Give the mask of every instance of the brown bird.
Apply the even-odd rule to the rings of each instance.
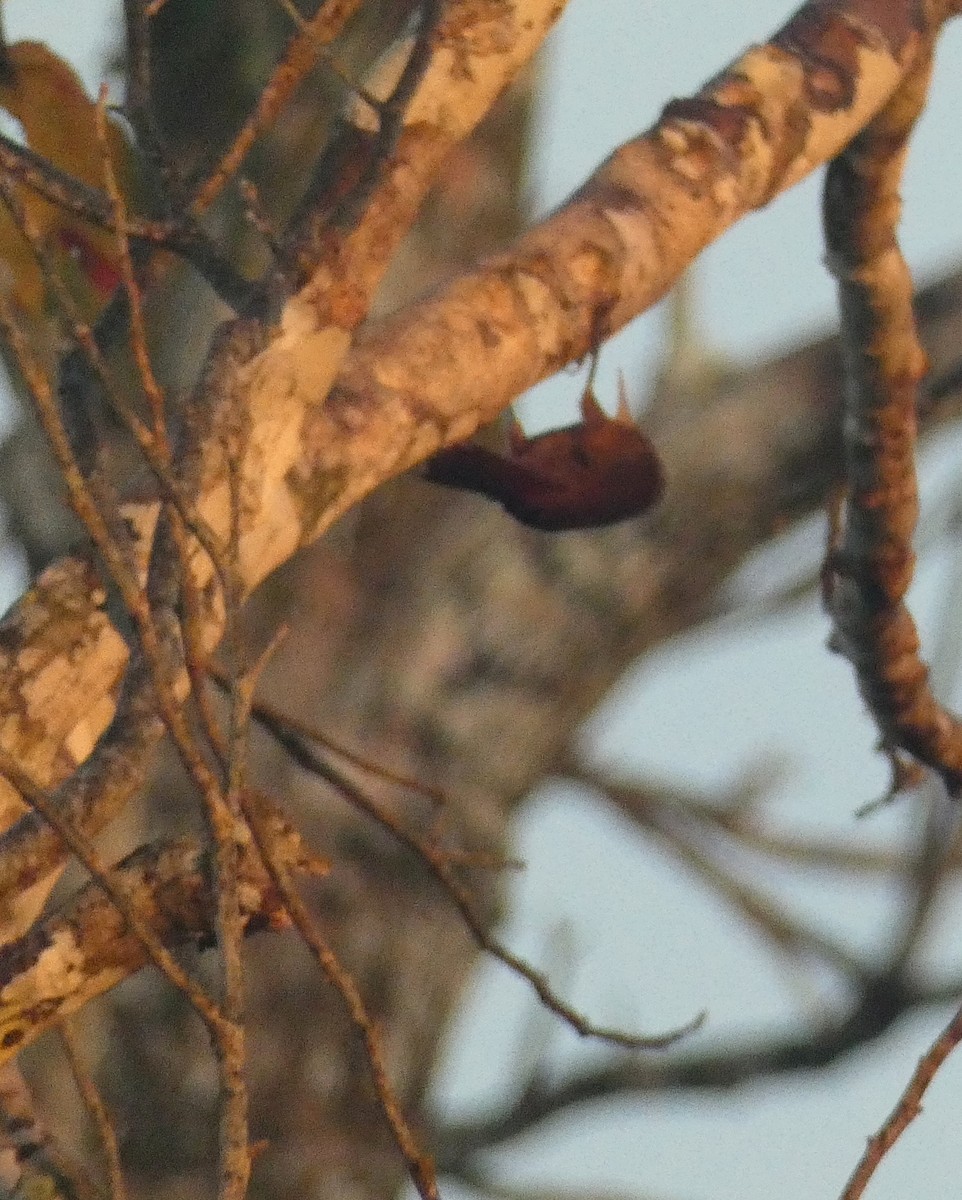
[[[589,384],[581,397],[582,422],[528,438],[516,421],[509,428],[509,454],[501,454],[471,442],[443,450],[425,463],[425,477],[433,482],[478,493],[498,502],[521,523],[547,532],[605,526],[638,516],[654,504],[664,491],[664,471],[653,445],[630,416],[623,380],[619,380],[619,410],[613,419],[602,410]]]

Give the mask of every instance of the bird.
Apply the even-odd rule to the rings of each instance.
[[[610,418],[599,403],[590,383],[582,392],[580,422],[529,438],[515,419],[509,427],[507,454],[470,442],[447,447],[428,460],[422,474],[431,482],[476,493],[498,502],[514,519],[531,528],[554,532],[607,526],[639,516],[657,502],[665,490],[663,465],[652,442],[633,420],[628,406],[624,380],[620,376],[618,412]]]

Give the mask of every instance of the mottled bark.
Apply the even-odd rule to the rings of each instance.
[[[660,296],[704,244],[845,145],[916,65],[950,6],[813,3],[771,43],[750,52],[694,100],[670,105],[654,130],[618,151],[569,203],[512,249],[363,333],[351,350],[351,331],[366,313],[384,266],[441,160],[523,63],[561,7],[461,4],[446,31],[367,218],[343,238],[316,236],[312,277],[272,323],[245,325],[194,398],[214,429],[198,462],[198,506],[218,537],[229,526],[231,456],[242,471],[241,577],[245,589],[263,588],[251,607],[271,627],[285,592],[300,621],[272,665],[265,687],[370,755],[405,767],[449,793],[444,820],[467,848],[503,855],[511,819],[527,791],[565,753],[572,731],[633,657],[710,615],[725,577],[784,520],[814,504],[833,477],[838,460],[836,358],[828,344],[809,349],[726,385],[710,397],[662,399],[645,422],[667,467],[668,495],[656,514],[606,532],[546,536],[517,526],[479,500],[451,497],[413,479],[384,482],[496,416],[524,387],[577,357]],[[297,778],[302,820],[337,868],[319,890],[321,910],[384,1031],[389,1068],[403,1102],[422,1103],[441,1034],[477,955],[457,918],[417,864],[326,789]],[[252,1051],[259,1101],[254,1132],[279,1140],[271,1164],[276,1188],[328,1196],[388,1196],[403,1174],[372,1097],[361,1046],[313,972],[267,963],[259,997],[290,1021],[288,1035]],[[19,605],[3,629],[6,700],[0,742],[38,781],[55,784],[82,762],[109,720],[127,653],[89,566],[74,559],[53,569]],[[0,847],[0,901],[9,937],[22,935],[63,854],[24,860],[23,847],[38,847],[37,823],[24,820]],[[138,743],[80,778],[92,793],[106,780],[124,802],[144,781],[160,722],[146,712]],[[208,559],[197,550],[195,576],[209,603],[203,636],[213,646],[223,630],[223,614]],[[945,289],[932,297],[931,337],[959,342],[956,301],[939,308]],[[471,874],[481,909],[493,919],[502,901],[497,873]],[[436,817],[425,801],[391,799],[410,826],[427,831]],[[157,505],[147,501],[127,511],[145,556]],[[140,1165],[146,1175],[166,1147],[143,1139]],[[292,562],[295,550],[320,537],[340,516],[344,524]],[[267,758],[273,787],[290,768]],[[201,1172],[209,1148],[194,1139],[195,1162]]]

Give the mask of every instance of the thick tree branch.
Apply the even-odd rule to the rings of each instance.
[[[308,477],[346,480],[319,516],[318,530],[388,473],[404,469],[442,445],[460,440],[492,419],[523,390],[587,353],[594,344],[658,301],[700,251],[746,213],[764,205],[833,156],[861,129],[928,52],[945,12],[923,21],[913,3],[808,3],[767,45],[753,48],[693,99],[670,103],[655,128],[616,151],[567,203],[505,254],[362,336],[326,406],[310,412],[310,442],[320,447]]]
[[[427,72],[408,109],[404,131],[366,213],[349,232],[323,245],[314,277],[285,307],[275,330],[260,330],[239,350],[235,337],[204,380],[220,376],[223,386],[196,397],[214,429],[198,461],[198,513],[223,537],[230,526],[230,472],[239,470],[242,505],[239,569],[249,589],[379,483],[490,420],[526,386],[570,361],[656,300],[705,245],[744,214],[793,184],[847,143],[929,51],[940,22],[955,6],[937,5],[924,15],[908,0],[809,4],[768,44],[751,50],[693,100],[671,104],[653,130],[616,152],[570,202],[503,256],[457,281],[436,297],[370,329],[349,359],[350,330],[363,318],[380,275],[446,150],[463,137],[533,50],[560,12],[558,3],[519,0],[470,25],[471,4],[454,4],[436,39]],[[30,593],[2,628],[6,719],[0,744],[45,786],[66,776],[87,754],[109,720],[127,649],[103,612],[103,601],[78,568],[59,567]],[[223,623],[210,562],[198,550],[194,564],[197,587],[208,590],[207,638],[216,643]],[[146,556],[157,508],[142,504],[126,511]]]
[[[363,319],[378,282],[446,151],[468,134],[499,93],[528,60],[561,11],[559,4],[538,0],[525,6],[511,5],[490,18],[489,37],[479,37],[469,21],[471,5],[454,4],[447,24],[434,36],[434,55],[407,111],[405,127],[370,205],[349,231],[324,243],[313,280],[289,306],[272,337],[254,321],[231,327],[216,342],[191,415],[200,435],[193,465],[199,515],[226,541],[231,519],[232,478],[241,472],[240,573],[248,591],[267,571],[292,553],[302,538],[298,508],[317,505],[291,473],[299,457],[304,406],[320,403],[350,343],[349,329]],[[124,642],[105,615],[106,596],[87,569],[76,563],[49,570],[4,626],[8,689],[0,710],[18,714],[8,725],[7,751],[45,787],[62,780],[87,757],[110,718],[128,653]],[[208,601],[204,616],[207,645],[215,645],[223,629],[224,610],[210,558],[197,551],[195,588]],[[23,868],[16,867],[0,892],[9,896],[6,915],[14,919],[7,936],[22,930],[43,889],[25,899]],[[156,504],[129,505],[124,513],[145,570],[157,517]],[[43,665],[48,653],[83,670],[86,686],[80,694],[64,688],[56,661],[48,662],[55,676],[48,679]],[[38,722],[44,709],[26,697],[53,687],[57,710],[46,730]],[[37,652],[38,626],[55,626],[67,641]],[[146,775],[147,751],[161,731],[154,721],[134,769]],[[378,69],[390,87],[391,72],[404,64],[405,46]],[[0,795],[12,817],[20,802],[6,785]],[[251,383],[263,379],[268,383],[251,406]],[[65,627],[57,619],[66,604],[72,617]],[[22,839],[14,835],[18,856],[23,854]],[[44,872],[56,865],[44,857]]]
[[[0,1065],[46,1031],[150,962],[146,949],[97,882],[91,882],[61,909],[33,928],[25,937],[4,947],[0,959]],[[118,884],[134,897],[143,919],[168,946],[210,946],[216,942],[216,900],[212,891],[209,855],[187,840],[143,847],[125,858],[112,873]],[[272,926],[283,929],[289,925],[283,899],[274,887],[255,849],[249,847],[240,860],[238,895],[242,918],[248,932]],[[275,815],[270,818],[273,851],[293,874],[318,874],[326,870],[325,863],[306,848],[298,833]]]
[[[918,395],[929,361],[918,337],[910,272],[897,243],[895,230],[900,210],[899,190],[910,133],[925,106],[930,68],[924,61],[879,115],[828,169],[825,193],[825,223],[830,267],[839,279],[846,372],[846,500],[826,563],[825,600],[834,624],[832,645],[854,665],[863,695],[882,735],[882,745],[894,755],[906,751],[938,772],[952,793],[962,787],[962,724],[937,701],[919,652],[919,634],[904,601],[914,572],[913,536],[919,507],[915,462]],[[896,785],[904,768],[896,766]]]

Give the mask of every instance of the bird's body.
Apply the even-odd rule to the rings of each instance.
[[[427,462],[425,476],[433,482],[481,494],[500,503],[508,513],[526,525],[549,532],[605,526],[638,516],[659,499],[664,489],[663,467],[651,442],[632,420],[623,399],[617,417],[607,417],[588,387],[582,398],[582,422],[528,439],[517,424],[511,425],[507,455],[480,445],[470,443],[446,448]]]

